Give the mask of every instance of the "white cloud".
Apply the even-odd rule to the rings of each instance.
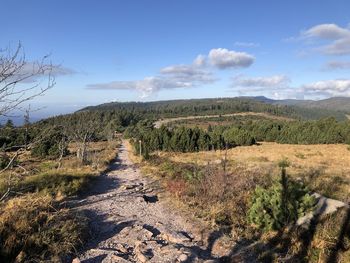
[[[350,33],[349,29],[340,27],[338,25],[334,24],[321,24],[313,27],[303,32],[304,37],[316,37],[324,39],[338,39],[346,37],[349,37]]]
[[[178,66],[173,66],[162,69],[163,75],[159,76],[155,76],[147,77],[141,80],[131,81],[115,81],[107,83],[93,84],[87,85],[87,89],[104,90],[134,90],[140,93],[142,98],[147,97],[152,94],[161,90],[173,89],[180,88],[188,88],[195,87],[202,84],[206,84],[214,82],[216,80],[209,73],[192,71],[192,69],[188,69],[187,66],[182,67]]]
[[[291,86],[291,80],[287,76],[283,75],[276,75],[264,77],[248,77],[241,75],[232,78],[232,80],[230,92],[237,92],[241,96],[259,96],[263,95],[269,98],[278,99],[303,99],[304,95],[301,89]]]
[[[37,75],[41,75],[50,74],[56,76],[69,75],[74,74],[77,72],[73,70],[59,65],[41,64],[30,62],[25,64],[24,64],[19,71],[18,74],[25,75],[30,75],[34,73],[40,73]]]
[[[346,55],[350,54],[350,29],[341,27],[335,24],[321,24],[313,27],[301,33],[301,38],[303,39],[328,41],[328,43],[319,45],[316,49],[322,53],[329,55]]]
[[[163,89],[170,89],[186,87],[190,85],[187,83],[183,83],[174,81],[167,79],[156,77],[147,77],[142,80],[132,81],[115,81],[107,83],[95,84],[91,84],[87,86],[88,89],[105,90],[133,90],[137,91],[141,93],[141,97],[146,97],[153,93]]]
[[[223,48],[216,48],[218,49],[214,49],[210,50],[208,57],[210,63],[220,69],[233,68],[243,68],[248,67],[253,63],[255,59],[254,56],[244,52],[238,52],[231,50],[230,50]]]
[[[308,94],[319,94],[327,96],[350,96],[350,79],[338,79],[334,80],[329,80],[319,81],[308,84],[306,84],[301,87],[304,92]]]
[[[209,83],[214,81],[213,74],[210,72],[206,70],[201,69],[193,65],[173,65],[164,68],[160,70],[160,73],[169,78],[173,80],[176,80],[182,82],[194,82]]]
[[[232,80],[232,87],[251,88],[271,88],[288,87],[290,82],[290,79],[284,75],[277,75],[266,77],[246,77],[239,75],[241,76],[234,77]]]
[[[190,65],[172,65],[161,69],[160,72],[161,74],[174,75],[179,75],[193,77],[191,76],[204,75],[206,74],[206,72]]]
[[[249,42],[235,42],[234,44],[235,46],[244,47],[259,47],[260,45],[259,43]]]
[[[335,41],[332,43],[321,48],[321,52],[322,50],[325,54],[332,55],[346,55],[350,54],[350,37],[345,38],[341,39]]]
[[[12,72],[13,70],[13,75],[4,82],[11,82],[15,80],[22,79],[21,83],[33,83],[44,77],[53,76],[55,77],[76,74],[76,71],[59,65],[43,64],[36,63],[32,62],[28,62],[21,65],[15,65],[11,68],[7,69],[7,72]]]
[[[346,61],[330,61],[328,62],[327,62],[325,66],[322,68],[325,70],[331,70],[350,69],[350,62]]]
[[[200,55],[202,54],[198,55],[195,59],[194,58],[193,65],[198,67],[202,67],[206,65],[206,56],[204,55]]]
[[[104,90],[134,90],[140,92],[142,97],[146,97],[161,90],[180,88],[186,88],[195,87],[212,83],[217,80],[212,71],[213,67],[209,67],[212,65],[220,69],[248,67],[254,62],[254,57],[244,52],[237,52],[219,48],[220,49],[212,49],[207,56],[201,54],[196,57],[191,64],[186,64],[172,65],[162,68],[157,76],[147,77],[141,80],[129,81],[115,81],[107,83],[100,83],[87,85],[87,89]]]

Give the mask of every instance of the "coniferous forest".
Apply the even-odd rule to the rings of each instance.
[[[138,152],[139,140],[143,141],[144,153],[148,154],[157,150],[181,152],[189,152],[230,148],[238,146],[255,144],[260,141],[275,142],[289,144],[317,144],[350,143],[350,123],[345,118],[345,113],[325,111],[287,106],[272,105],[252,100],[232,98],[233,99],[212,99],[158,102],[150,103],[114,103],[86,108],[76,113],[49,118],[32,124],[28,122],[20,127],[15,127],[10,120],[1,128],[0,146],[5,149],[12,149],[24,145],[33,139],[38,137],[43,130],[47,130],[46,136],[58,142],[63,137],[73,137],[74,131],[87,132],[91,141],[107,140],[113,136],[115,132],[125,132],[125,136],[135,141],[135,148]],[[231,125],[220,125],[207,129],[183,127],[162,127],[158,129],[154,128],[154,121],[169,116],[182,116],[224,114],[239,112],[260,112],[294,119],[290,120],[261,119],[236,122]]]

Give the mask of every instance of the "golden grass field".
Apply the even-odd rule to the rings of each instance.
[[[158,152],[150,161],[143,161],[140,157],[130,154],[134,162],[139,163],[144,174],[159,179],[166,190],[166,195],[170,200],[170,205],[174,205],[178,209],[189,212],[196,219],[201,218],[207,225],[206,229],[225,229],[225,222],[230,222],[231,228],[218,243],[221,248],[230,248],[236,239],[242,236],[249,239],[258,232],[245,222],[246,215],[249,204],[249,197],[253,191],[254,181],[258,185],[271,182],[271,178],[279,179],[280,171],[278,164],[282,159],[288,159],[290,164],[287,170],[287,174],[294,178],[302,179],[311,190],[326,196],[347,202],[350,202],[350,150],[348,145],[341,144],[319,145],[290,145],[264,142],[258,145],[237,147],[227,151],[227,159],[226,166],[227,176],[222,171],[226,151],[207,151],[191,153]],[[347,210],[341,210],[336,213],[323,219],[317,226],[305,256],[305,262],[328,262],[332,250],[339,239],[347,218]],[[271,256],[277,259],[279,255],[278,249],[286,244],[291,244],[288,248],[291,255],[296,255],[303,250],[304,240],[299,236],[298,231],[290,232],[286,230],[285,232],[267,232],[258,238],[259,242],[267,246],[261,250],[257,249],[256,253],[262,258]],[[188,171],[186,167],[202,167],[202,171],[208,171],[209,177],[204,176],[200,183],[184,181],[183,177]],[[339,252],[337,262],[349,262],[350,258],[349,250]],[[217,172],[210,173],[213,168]]]
[[[331,188],[333,181],[334,187],[338,186],[335,193],[332,189],[325,189],[325,194],[332,194],[333,197],[338,197],[344,200],[350,195],[350,152],[348,145],[340,144],[318,145],[295,145],[263,142],[258,145],[236,147],[227,151],[227,157],[228,169],[233,168],[241,167],[245,169],[259,171],[263,174],[269,173],[278,174],[278,162],[282,159],[287,159],[290,163],[288,170],[289,174],[305,180],[312,176],[317,184],[324,182],[329,183]],[[196,153],[160,153],[161,156],[169,159],[175,162],[190,163],[196,163],[200,165],[213,164],[221,163],[225,156],[225,151],[205,151]],[[322,185],[316,188],[321,188]]]

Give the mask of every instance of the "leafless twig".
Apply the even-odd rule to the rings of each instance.
[[[55,80],[52,75],[52,71],[54,67],[51,62],[47,61],[49,56],[47,55],[40,60],[31,62],[26,60],[26,59],[22,45],[20,42],[14,51],[9,48],[0,51],[0,116],[5,116],[15,109],[20,109],[22,104],[44,94],[49,89],[55,85]],[[43,77],[47,78],[45,84],[43,84]]]

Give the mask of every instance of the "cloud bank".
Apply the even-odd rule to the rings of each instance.
[[[328,62],[327,62],[325,66],[322,68],[325,70],[335,70],[350,69],[350,62],[346,61],[330,61]]]
[[[323,41],[327,41],[327,44],[319,44],[316,49],[320,52],[327,55],[350,55],[350,29],[341,27],[335,24],[321,24],[310,28],[300,34],[303,39],[308,39],[316,41],[318,40]]]
[[[350,96],[350,79],[337,79],[335,80],[329,80],[319,81],[308,84],[303,85],[301,88],[306,94],[317,94],[327,96]]]
[[[241,88],[276,88],[285,87],[289,86],[290,80],[287,76],[283,75],[277,75],[266,77],[246,77],[239,75],[241,76],[237,76],[232,79],[232,87]]]
[[[242,95],[257,93],[259,96],[263,92],[264,94],[269,93],[271,97],[279,99],[286,98],[303,98],[304,96],[315,96],[315,95],[324,97],[341,96],[350,96],[350,79],[335,79],[318,81],[305,84],[296,87],[291,85],[291,81],[286,75],[277,75],[265,77],[249,77],[240,75],[232,78],[231,85],[231,90],[237,92]]]
[[[87,85],[87,89],[100,90],[133,90],[139,92],[142,97],[146,97],[156,92],[167,89],[186,88],[195,87],[212,83],[216,81],[213,70],[216,69],[220,70],[245,68],[251,66],[255,60],[254,56],[244,52],[238,52],[222,48],[217,48],[209,51],[208,55],[198,55],[191,64],[187,64],[171,65],[160,69],[159,74],[155,76],[150,76],[141,80],[123,81],[115,81],[104,83],[91,84]]]

